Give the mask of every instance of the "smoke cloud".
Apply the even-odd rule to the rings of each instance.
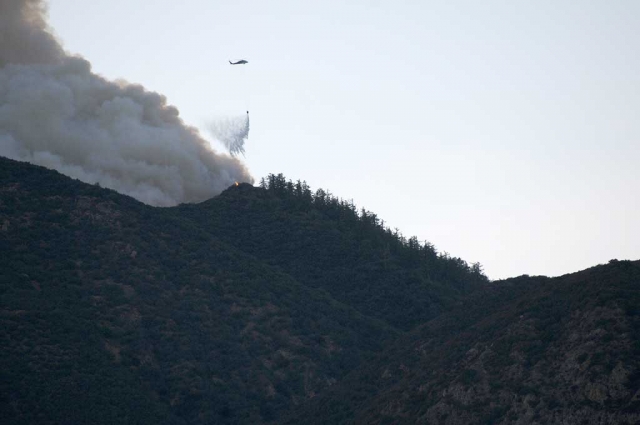
[[[45,3],[41,0],[0,0],[0,155],[48,167],[88,183],[98,183],[151,205],[170,206],[185,202],[199,202],[216,195],[236,181],[253,183],[253,179],[244,165],[235,158],[215,152],[193,127],[185,125],[175,107],[168,105],[165,96],[145,90],[142,86],[107,80],[93,73],[88,60],[66,54],[47,26]],[[241,145],[231,143],[230,153],[243,152]],[[248,115],[245,128],[248,135]]]
[[[250,128],[249,112],[247,111],[246,117],[222,118],[209,122],[208,129],[213,136],[224,144],[232,156],[242,153],[244,156],[244,144],[248,137]]]

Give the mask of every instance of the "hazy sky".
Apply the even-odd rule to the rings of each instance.
[[[51,0],[50,23],[68,51],[82,55],[92,63],[94,71],[111,79],[122,78],[166,95],[187,123],[205,130],[207,120],[217,116],[251,113],[251,132],[246,147],[246,165],[257,180],[271,172],[306,181],[315,189],[321,187],[372,211],[408,237],[413,235],[470,262],[480,261],[491,279],[527,274],[561,275],[613,259],[639,259],[640,251],[640,1],[624,1],[342,1],[302,2],[298,1],[126,0]],[[230,66],[227,60],[249,59],[247,66]]]

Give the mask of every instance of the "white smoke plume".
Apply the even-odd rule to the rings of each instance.
[[[89,61],[66,54],[47,26],[44,0],[0,0],[0,155],[44,166],[89,183],[96,183],[128,195],[148,204],[159,206],[170,206],[185,202],[198,202],[216,195],[236,181],[253,183],[253,179],[243,164],[235,158],[215,153],[196,129],[185,125],[175,107],[168,105],[164,96],[145,90],[142,86],[109,81],[93,73]]]
[[[249,111],[247,111],[246,117],[222,118],[209,122],[208,129],[213,136],[224,144],[232,156],[242,153],[244,155],[245,152],[244,147],[245,142],[248,138],[250,127]]]

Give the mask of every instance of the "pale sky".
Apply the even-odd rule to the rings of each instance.
[[[244,159],[256,181],[270,173],[282,173],[288,178],[306,180],[314,190],[321,187],[370,210],[407,237],[414,236],[470,263],[480,261],[491,280],[526,274],[555,276],[576,271],[613,259],[640,259],[640,1],[362,1],[180,0],[133,1],[129,0],[50,0],[50,23],[68,51],[88,58],[96,72],[110,79],[122,78],[163,94],[178,108],[185,123],[198,127],[218,151],[224,148],[204,131],[208,119],[224,115],[241,115],[249,108],[252,125]],[[231,67],[227,60],[248,59],[249,65]]]

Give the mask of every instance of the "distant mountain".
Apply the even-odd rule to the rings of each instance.
[[[113,191],[77,181],[45,168],[0,158],[0,416],[2,423],[31,424],[351,424],[441,423],[446,424],[638,423],[640,374],[640,263],[620,260],[560,278],[522,277],[491,283],[482,272],[482,267],[436,251],[432,245],[388,229],[376,215],[321,190],[313,191],[303,182],[288,181],[281,175],[270,175],[257,187],[240,183],[205,203],[167,208],[150,207]]]
[[[556,278],[523,276],[498,282],[481,293],[476,293],[451,311],[443,314],[399,339],[374,360],[362,365],[338,385],[303,407],[285,423],[430,424],[640,424],[640,261],[612,261],[608,264]]]

